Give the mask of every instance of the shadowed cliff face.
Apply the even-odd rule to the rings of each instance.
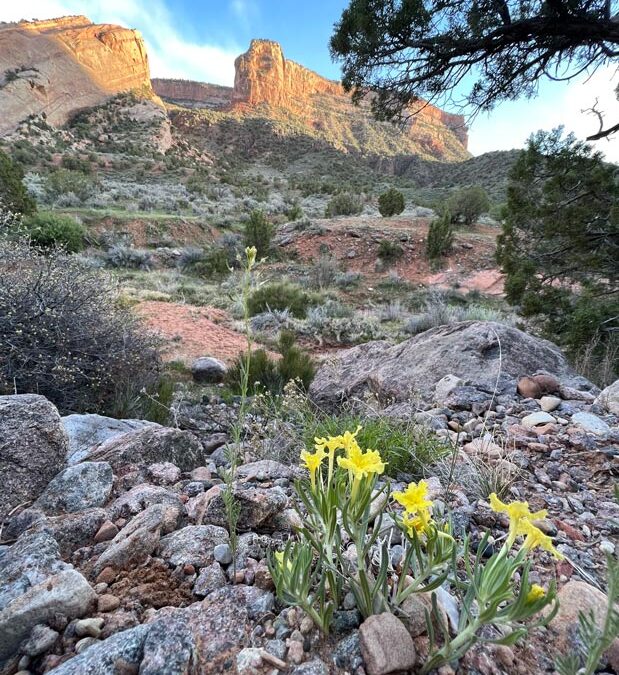
[[[431,105],[419,105],[420,110],[399,129],[390,124],[377,122],[371,115],[369,98],[358,106],[353,106],[349,96],[338,82],[331,81],[296,63],[286,59],[279,44],[268,40],[253,40],[248,51],[236,58],[234,88],[228,88],[181,80],[153,80],[154,91],[167,100],[187,107],[202,108],[252,116],[259,114],[274,121],[293,120],[297,130],[303,128],[311,135],[323,139],[336,148],[358,151],[364,154],[391,156],[401,154],[419,154],[425,157],[443,160],[459,160],[468,158],[467,145],[467,131],[463,116],[449,114]]]
[[[54,125],[62,125],[75,110],[100,104],[111,95],[124,91],[137,90],[145,96],[153,98],[147,55],[143,40],[138,31],[107,24],[95,25],[82,15],[43,21],[23,22],[16,24],[0,24],[0,134],[12,131],[20,121],[32,114],[45,113],[48,121]]]

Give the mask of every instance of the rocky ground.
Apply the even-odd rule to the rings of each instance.
[[[404,616],[380,615],[363,621],[350,594],[336,613],[333,633],[324,637],[302,611],[282,605],[275,596],[265,557],[292,536],[298,522],[292,482],[301,470],[257,453],[249,433],[233,490],[240,504],[239,543],[234,562],[223,505],[220,473],[236,408],[212,397],[178,408],[173,429],[142,421],[120,421],[93,415],[61,416],[45,398],[33,394],[0,397],[0,466],[4,481],[0,496],[0,671],[1,675],[108,673],[164,674],[235,672],[244,674],[286,672],[299,674],[416,672],[428,651],[428,638],[419,605]],[[334,413],[343,406],[356,406],[369,416],[382,415],[412,421],[451,443],[457,457],[452,481],[441,462],[425,467],[434,501],[450,509],[457,532],[467,531],[475,543],[488,528],[496,541],[505,534],[507,522],[488,507],[489,482],[507,485],[506,498],[528,499],[533,509],[548,509],[548,517],[539,523],[566,558],[558,563],[546,553],[535,554],[534,581],[558,580],[561,610],[547,629],[537,629],[525,643],[510,647],[485,646],[472,650],[454,669],[443,667],[441,673],[521,674],[553,672],[553,658],[574,644],[577,610],[592,608],[598,617],[604,612],[605,553],[616,553],[619,507],[612,497],[619,465],[619,383],[602,392],[571,370],[557,347],[500,324],[470,322],[431,330],[394,347],[382,342],[351,348],[321,367],[309,393],[315,402]],[[460,609],[452,588],[441,588],[438,600],[453,624]],[[603,672],[619,672],[619,641],[600,664]],[[395,561],[402,549],[394,536],[391,553]]]

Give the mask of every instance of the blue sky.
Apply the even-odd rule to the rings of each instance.
[[[253,37],[267,38],[279,41],[286,56],[332,79],[339,79],[339,67],[330,60],[328,41],[334,24],[347,4],[346,0],[24,0],[17,3],[0,0],[0,21],[14,21],[23,18],[48,18],[68,14],[85,14],[95,22],[117,23],[139,29],[146,40],[153,76],[178,77],[229,85],[233,82],[235,57],[246,49]],[[584,76],[569,84],[547,82],[542,84],[539,98],[502,104],[492,113],[475,118],[471,124],[469,149],[475,154],[497,149],[522,147],[529,135],[540,128],[549,129],[562,124],[581,138],[597,130],[596,119],[581,111],[598,98],[600,107],[615,124],[619,115],[619,105],[612,92],[618,81],[616,69],[604,68],[589,77]],[[619,137],[611,141],[600,141],[596,145],[610,160],[619,162]]]

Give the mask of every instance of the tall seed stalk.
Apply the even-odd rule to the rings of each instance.
[[[248,401],[249,381],[253,342],[252,332],[250,324],[249,299],[252,283],[252,270],[256,262],[256,247],[246,247],[245,252],[245,258],[242,262],[243,270],[241,289],[241,299],[243,310],[244,331],[246,338],[246,349],[240,364],[240,404],[237,419],[231,430],[232,443],[228,444],[225,452],[229,467],[224,471],[222,476],[225,486],[222,494],[228,527],[232,557],[233,572],[232,579],[236,583],[236,558],[238,547],[238,534],[237,529],[240,512],[240,504],[234,494],[234,484],[242,453],[241,445],[245,420],[248,410]]]

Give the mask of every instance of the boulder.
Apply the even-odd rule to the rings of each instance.
[[[68,464],[74,464],[84,459],[90,449],[116,436],[129,432],[146,428],[162,428],[158,424],[147,421],[131,419],[117,419],[94,414],[73,414],[62,417],[62,423],[68,437],[69,444],[67,460]]]
[[[77,465],[67,467],[51,481],[35,503],[34,507],[49,515],[57,515],[63,513],[71,513],[102,506],[107,502],[112,490],[114,476],[110,465],[106,462],[84,462]]]
[[[105,510],[98,508],[93,508],[69,514],[47,517],[45,525],[57,542],[62,558],[69,558],[78,549],[93,544],[97,533],[107,518],[107,514]]]
[[[2,488],[0,492],[0,522],[18,505],[35,500],[64,465],[68,447],[68,440],[62,425],[60,416],[54,405],[42,396],[31,394],[0,396],[0,474],[2,478]]]
[[[619,416],[619,380],[617,380],[605,388],[600,392],[595,401],[595,403],[608,412],[613,414]]]
[[[419,396],[428,403],[434,398],[436,385],[448,374],[475,385],[482,376],[485,384],[478,389],[487,390],[485,383],[497,380],[500,372],[503,376],[502,388],[508,394],[507,381],[512,381],[511,389],[515,394],[515,380],[519,377],[543,370],[568,384],[577,377],[559,348],[550,342],[529,335],[515,328],[494,322],[466,321],[434,328],[396,345],[383,341],[366,343],[341,352],[320,367],[310,387],[310,396],[317,404],[331,408],[338,408],[347,400],[373,394],[383,401],[403,401]]]
[[[193,362],[191,368],[192,376],[195,382],[200,383],[218,383],[222,382],[227,372],[227,366],[221,361],[213,357],[200,357]]]
[[[6,608],[9,604],[22,595],[51,576],[71,568],[61,560],[58,544],[50,532],[43,531],[27,532],[22,534],[17,540],[0,558],[0,611]]]
[[[96,594],[82,575],[74,569],[67,569],[49,577],[20,596],[0,611],[0,661],[13,655],[21,643],[37,624],[45,624],[58,614],[63,614],[70,620],[84,615],[96,603]]]
[[[370,675],[384,675],[394,672],[411,670],[416,664],[416,652],[412,637],[402,622],[391,613],[386,612],[381,614],[368,617],[359,627],[360,645],[366,671]]]
[[[89,451],[87,457],[88,461],[108,461],[115,471],[121,467],[130,464],[145,466],[158,463],[168,462],[175,465],[183,472],[190,472],[195,468],[206,464],[208,456],[201,443],[191,432],[177,429],[161,427],[149,427],[139,430],[125,433],[114,437]]]

